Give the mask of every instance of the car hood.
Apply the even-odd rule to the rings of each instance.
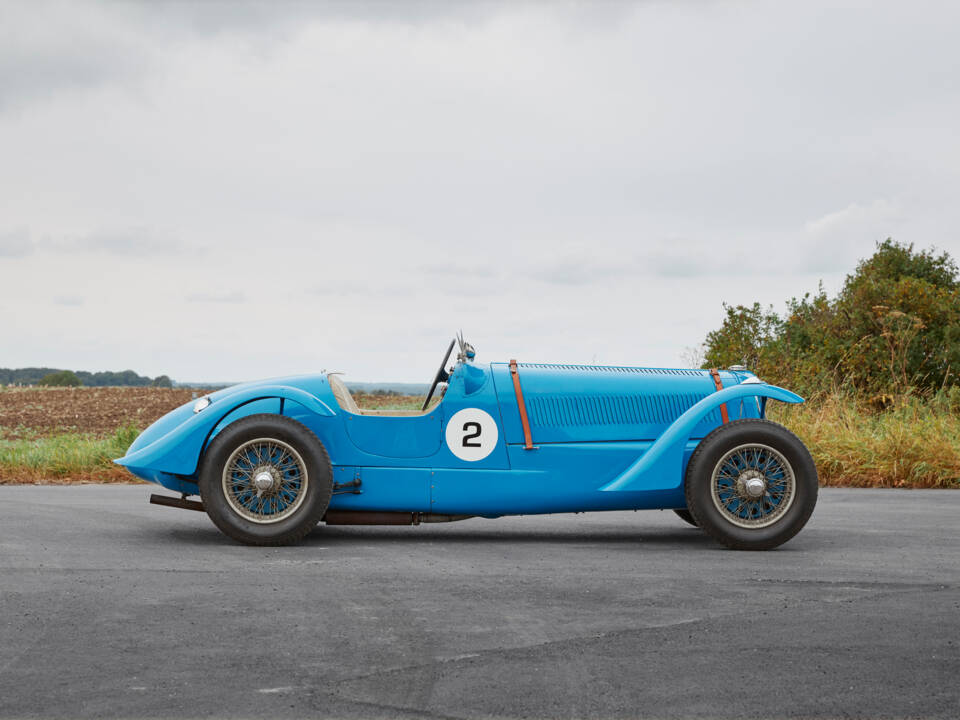
[[[518,363],[517,372],[534,438],[541,443],[646,440],[656,440],[677,418],[694,405],[717,390],[709,370],[663,368],[617,367],[568,364]],[[503,413],[507,442],[523,442],[516,397],[509,365],[492,363],[496,389]],[[704,418],[694,430],[694,437],[702,437],[721,421],[719,411],[715,410]],[[724,388],[739,384],[750,374],[724,370],[719,373]]]

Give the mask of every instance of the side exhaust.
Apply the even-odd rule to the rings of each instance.
[[[452,515],[410,512],[381,512],[359,511],[341,511],[333,510],[326,513],[323,519],[327,525],[418,525],[422,523],[438,523],[458,521],[468,519],[476,516],[470,515]]]
[[[149,501],[152,504],[199,511],[204,513],[205,509],[203,503],[199,501],[188,500],[185,496],[178,498],[163,495],[151,494]]]
[[[410,512],[341,511],[327,511],[322,520],[328,525],[419,525],[425,523],[440,523],[460,521],[474,517],[473,515],[456,515]],[[205,512],[204,504],[199,501],[189,500],[185,497],[177,498],[163,495],[151,494],[149,500],[151,504]]]

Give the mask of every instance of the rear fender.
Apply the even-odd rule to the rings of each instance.
[[[186,476],[193,475],[197,470],[201,453],[209,437],[222,420],[242,406],[264,399],[276,398],[294,401],[320,416],[332,416],[336,413],[326,404],[311,394],[298,388],[280,385],[268,385],[244,389],[218,399],[202,411],[193,415],[187,420],[154,442],[114,462],[127,467]]]
[[[770,398],[789,403],[801,403],[805,400],[798,395],[782,388],[761,383],[747,383],[733,386],[711,394],[691,407],[672,423],[651,447],[614,480],[600,488],[603,492],[657,489],[673,489],[682,486],[684,453],[692,431],[705,415],[723,404],[746,397]]]

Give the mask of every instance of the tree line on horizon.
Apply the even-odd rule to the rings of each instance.
[[[0,368],[0,384],[9,385],[33,385],[63,387],[76,387],[80,386],[97,387],[117,386],[122,387],[173,387],[173,381],[166,375],[161,375],[154,378],[142,376],[131,370],[91,372],[38,367],[13,369]]]

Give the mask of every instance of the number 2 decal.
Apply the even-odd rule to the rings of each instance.
[[[479,448],[483,445],[479,442],[471,442],[481,437],[482,427],[480,423],[473,421],[468,421],[463,424],[463,432],[462,447]]]
[[[475,462],[484,459],[493,451],[498,442],[499,432],[496,422],[490,414],[478,408],[466,408],[459,411],[452,416],[446,426],[445,437],[447,446],[453,455],[462,461]]]

